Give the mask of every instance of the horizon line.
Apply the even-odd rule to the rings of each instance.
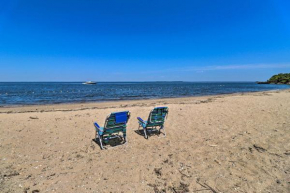
[[[260,80],[246,80],[248,81],[242,80],[227,80],[209,81],[185,81],[181,80],[176,81],[164,80],[166,81],[161,81],[155,80],[157,81],[152,80],[154,81],[95,81],[93,82],[99,83],[116,82],[149,82],[257,82]],[[77,81],[0,81],[0,83],[57,83],[61,82],[66,83],[78,83],[87,82],[85,81],[81,81],[75,80]]]

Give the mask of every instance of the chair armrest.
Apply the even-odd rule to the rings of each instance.
[[[97,122],[95,122],[94,125],[97,130],[100,130],[101,127],[99,126]]]
[[[142,118],[138,117],[137,116],[138,121],[145,124],[145,122]]]

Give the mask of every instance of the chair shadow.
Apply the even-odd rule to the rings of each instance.
[[[138,130],[134,130],[135,133],[139,135],[144,137],[145,136],[143,128],[142,130],[136,129]]]
[[[147,129],[147,134],[149,137],[152,136],[156,135],[159,136],[160,134],[159,130],[155,129]],[[135,133],[141,136],[145,137],[144,131],[145,130],[141,129],[142,130],[138,129],[133,131],[135,132]]]
[[[126,143],[123,138],[124,137],[119,136],[121,137],[117,137],[109,140],[105,142],[104,140],[103,142],[103,146],[104,148],[111,147],[116,147],[122,145],[124,145]],[[99,138],[95,138],[91,140],[96,143],[100,148],[101,150],[101,144],[100,146]]]

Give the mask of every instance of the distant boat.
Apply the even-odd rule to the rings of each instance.
[[[98,83],[92,81],[88,81],[81,84],[89,85],[93,85]]]

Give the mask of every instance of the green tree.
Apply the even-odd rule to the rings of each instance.
[[[290,82],[290,73],[280,73],[280,74],[272,76],[267,82],[270,83],[279,84],[277,83],[285,84],[289,84]]]

